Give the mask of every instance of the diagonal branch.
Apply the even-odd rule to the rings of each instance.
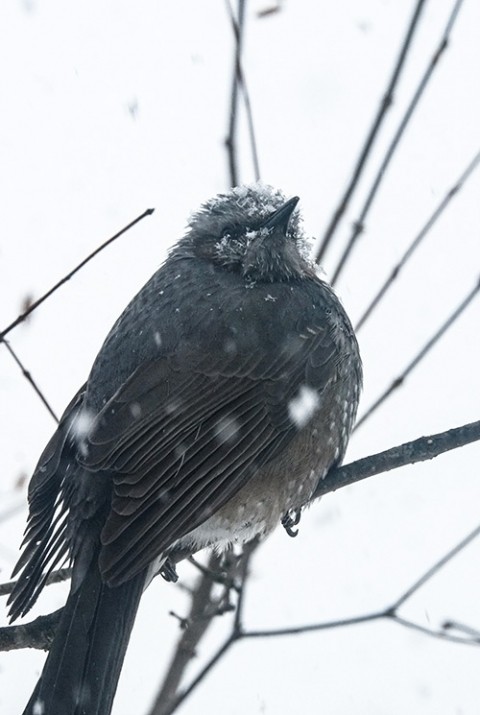
[[[11,346],[9,341],[0,336],[0,343],[4,344],[7,350],[21,371],[23,375],[27,380],[36,393],[39,398],[55,421],[57,423],[60,421],[47,399],[30,372],[24,365],[16,353]]]
[[[147,209],[139,216],[102,244],[84,259],[71,271],[59,281],[42,296],[38,300],[34,301],[31,305],[0,333],[0,341],[3,341],[7,334],[14,328],[22,322],[61,286],[67,282],[82,268],[105,248],[130,229],[144,218],[153,214],[154,209]]]
[[[375,295],[359,320],[355,328],[357,333],[383,298],[394,282],[398,277],[406,264],[448,206],[452,199],[458,194],[475,170],[480,164],[480,151],[478,151],[454,185],[450,188],[405,252]]]
[[[351,236],[340,258],[332,278],[332,285],[335,285],[350,256],[359,237],[365,228],[365,221],[378,190],[383,181],[389,164],[393,157],[401,139],[434,73],[442,56],[448,47],[450,35],[462,4],[464,0],[456,0],[455,4],[449,17],[443,34],[437,47],[422,77],[402,118],[395,134],[385,154],[359,217],[354,223]]]
[[[215,583],[209,571],[214,572],[220,569],[220,557],[213,551],[209,558],[208,569],[203,572],[193,591],[189,614],[186,623],[161,687],[150,711],[150,715],[165,715],[170,709],[172,704],[175,699],[186,667],[195,656],[197,646],[216,615],[213,602],[213,591]]]
[[[394,613],[426,583],[430,580],[450,561],[480,535],[480,526],[477,526],[463,539],[444,555],[419,578],[396,600],[391,609]]]
[[[174,699],[169,702],[164,710],[159,711],[157,715],[171,715],[178,707],[206,677],[210,671],[235,643],[243,639],[273,638],[296,635],[354,626],[380,620],[388,620],[398,625],[412,629],[432,637],[464,645],[473,645],[478,647],[480,640],[478,631],[468,626],[461,624],[459,629],[466,635],[460,636],[450,633],[449,630],[457,625],[455,621],[450,621],[444,624],[440,630],[423,626],[405,618],[398,613],[400,606],[415,593],[418,588],[429,580],[452,558],[467,546],[480,532],[480,525],[457,545],[442,559],[431,568],[406,591],[397,601],[394,605],[384,609],[356,616],[321,622],[277,628],[250,630],[239,629],[236,618],[233,624],[231,633],[185,689],[179,692]]]
[[[480,420],[450,430],[414,440],[331,470],[317,486],[313,498],[317,498],[325,494],[350,485],[369,477],[411,464],[432,459],[448,451],[462,447],[470,443],[480,440]]]
[[[469,292],[453,312],[438,329],[412,359],[404,369],[400,375],[395,378],[392,382],[367,410],[356,423],[355,431],[388,399],[395,390],[404,385],[406,379],[417,366],[430,352],[437,343],[459,318],[480,292],[480,277],[472,290]]]
[[[393,103],[395,90],[409,52],[411,44],[426,0],[418,0],[404,39],[390,80],[385,94],[382,99],[378,110],[351,177],[350,181],[342,198],[330,221],[316,256],[316,262],[321,263],[329,246],[338,224],[346,210],[362,174],[386,115]]]

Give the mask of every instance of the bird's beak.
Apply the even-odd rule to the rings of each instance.
[[[299,200],[299,197],[294,197],[290,199],[268,217],[266,221],[262,224],[261,228],[265,228],[271,230],[278,228],[280,228],[286,236],[291,216]]]

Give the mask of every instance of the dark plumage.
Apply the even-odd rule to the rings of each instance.
[[[220,547],[268,533],[285,516],[296,514],[308,502],[318,480],[343,457],[356,412],[361,384],[361,366],[357,343],[348,318],[329,286],[319,279],[307,256],[294,198],[289,201],[278,191],[258,185],[237,188],[208,202],[192,218],[186,236],[175,245],[168,259],[128,306],[107,337],[87,381],[67,409],[58,428],[41,457],[29,487],[30,514],[21,557],[14,572],[21,575],[10,599],[12,618],[25,614],[35,601],[49,572],[69,556],[73,565],[72,587],[59,629],[40,680],[25,712],[31,714],[39,701],[48,715],[109,714],[139,600],[145,584],[159,570],[172,577],[174,560],[211,544]]]

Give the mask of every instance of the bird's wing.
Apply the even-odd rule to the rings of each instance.
[[[282,451],[299,428],[291,418],[288,406],[303,384],[319,392],[334,375],[336,354],[334,341],[327,330],[318,328],[298,337],[275,356],[264,354],[241,359],[238,355],[215,362],[211,355],[201,361],[193,354],[180,360],[176,357],[166,357],[142,366],[118,391],[99,414],[89,435],[81,462],[90,471],[110,472],[114,486],[111,510],[102,532],[101,570],[108,583],[115,585],[130,578],[181,537],[203,522],[231,498],[251,477],[255,469],[275,457]]]

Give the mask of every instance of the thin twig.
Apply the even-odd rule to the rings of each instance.
[[[260,175],[259,156],[251,102],[247,84],[241,61],[241,51],[240,42],[243,37],[243,26],[241,31],[233,12],[229,2],[227,0],[227,6],[236,42],[235,69],[236,90],[240,89],[241,91],[246,113],[248,131],[255,181],[260,181]],[[231,101],[229,133],[226,143],[229,153],[230,181],[231,185],[235,185],[238,181],[238,175],[234,177],[232,170],[232,162],[236,168],[236,147],[237,95],[232,86],[232,97]],[[231,151],[235,153],[231,157]],[[232,143],[229,141],[232,136]],[[235,177],[235,184],[233,180]]]
[[[245,78],[241,64],[239,70],[239,77],[241,86],[242,94],[246,112],[249,138],[252,157],[253,166],[255,181],[260,181],[261,177],[259,161],[259,156],[256,135],[250,98]]]
[[[444,555],[419,578],[396,600],[391,609],[396,611],[416,592],[429,581],[450,561],[463,550],[480,535],[480,526],[478,526],[449,551]]]
[[[0,336],[0,343],[3,343],[22,373],[34,390],[46,408],[58,425],[59,419],[45,396],[29,371],[25,367],[18,356],[9,343],[3,336]]]
[[[396,614],[386,614],[387,618],[401,626],[414,630],[430,637],[436,638],[441,640],[455,643],[463,645],[478,646],[480,645],[480,641],[478,639],[471,637],[468,638],[454,635],[445,630],[435,630],[412,621]]]
[[[351,254],[358,238],[365,229],[365,221],[378,190],[385,177],[387,169],[398,145],[419,102],[422,97],[433,74],[438,65],[440,59],[447,48],[449,43],[450,34],[462,4],[464,0],[457,0],[452,10],[440,42],[431,59],[402,118],[395,134],[387,150],[367,197],[358,219],[354,222],[351,236],[340,258],[332,278],[332,285],[335,285]]]
[[[59,281],[42,296],[31,304],[26,311],[21,314],[8,326],[0,334],[0,340],[3,340],[10,331],[23,321],[37,308],[60,287],[68,281],[84,266],[105,248],[147,216],[152,215],[155,209],[148,209],[143,213],[102,244],[83,260],[71,271]]]
[[[240,585],[237,606],[234,619],[233,632],[237,635],[241,635],[243,631],[242,619],[243,617],[243,609],[245,601],[246,585],[248,580],[250,563],[253,556],[260,544],[260,540],[258,538],[254,538],[244,546],[239,565],[239,575]]]
[[[220,570],[220,557],[213,551],[209,559],[208,572],[202,573],[193,592],[189,615],[186,620],[186,626],[176,647],[175,652],[149,715],[166,715],[170,710],[171,704],[176,700],[178,688],[187,666],[196,655],[196,650],[199,642],[213,621],[214,615],[214,609],[212,609],[212,594],[215,583],[210,574]]]
[[[243,35],[245,10],[245,0],[238,0],[238,19],[235,19],[230,4],[227,0],[227,8],[231,17],[235,40],[235,47],[234,68],[232,81],[229,120],[229,125],[228,134],[225,142],[227,149],[229,169],[230,185],[234,186],[238,185],[237,152],[238,99],[238,94],[241,74],[240,65],[241,52]]]
[[[218,602],[212,602],[212,591],[214,584],[219,582],[217,575],[220,571],[222,559],[213,552],[207,568],[201,567],[202,575],[193,594],[192,603],[185,630],[177,646],[166,676],[149,715],[167,715],[172,712],[172,705],[178,706],[178,688],[185,671],[191,660],[195,657],[198,644],[208,628],[218,614]],[[228,576],[221,576],[221,583],[227,586],[228,592],[237,581],[240,585],[234,587],[239,595],[232,630],[236,637],[241,634],[241,618],[245,584],[247,579],[249,563],[258,545],[259,541],[255,539],[245,545],[240,559],[231,559],[231,568],[227,570]],[[195,561],[195,566],[201,566]]]
[[[480,152],[479,150],[462,174],[453,186],[449,190],[412,242],[402,257],[392,270],[390,274],[376,294],[357,323],[355,330],[358,332],[394,282],[398,277],[402,269],[445,210],[451,201],[459,192],[463,187],[465,183],[480,163]]]
[[[418,0],[411,20],[406,33],[404,40],[385,94],[382,99],[378,110],[353,172],[351,179],[341,200],[330,221],[316,256],[316,262],[321,263],[329,246],[338,224],[346,210],[364,169],[387,112],[393,103],[395,90],[400,78],[403,67],[407,58],[414,35],[426,0]]]
[[[172,701],[167,706],[163,711],[161,715],[171,715],[192,692],[204,679],[210,671],[223,656],[238,639],[234,634],[228,637],[213,656],[199,673],[185,689]]]
[[[179,695],[174,703],[161,715],[171,715],[177,708],[192,692],[202,681],[213,667],[234,643],[240,640],[259,638],[271,638],[297,635],[358,625],[386,619],[403,626],[418,631],[427,636],[464,645],[479,645],[478,639],[472,636],[468,638],[452,635],[445,630],[439,631],[428,628],[404,618],[396,613],[388,610],[378,611],[354,617],[300,626],[295,626],[283,628],[246,631],[243,631],[237,635],[233,633],[222,645],[186,689]]]
[[[208,566],[204,565],[193,556],[189,556],[188,560],[197,570],[211,581],[222,585],[230,589],[235,589],[236,587],[234,582],[231,576],[222,570],[218,569],[214,571]]]
[[[467,624],[462,623],[456,620],[447,620],[442,625],[443,630],[454,630],[459,631],[469,636],[469,638],[473,639],[480,643],[480,631]]]
[[[363,424],[391,395],[394,391],[404,384],[407,377],[432,349],[441,338],[452,326],[478,294],[480,290],[480,278],[476,285],[467,295],[460,304],[443,324],[419,351],[405,368],[399,376],[395,378],[389,387],[383,392],[358,421],[356,425],[355,430]]]
[[[202,681],[212,668],[235,642],[245,639],[281,637],[303,634],[363,624],[383,619],[387,619],[398,624],[420,632],[425,635],[436,638],[465,645],[479,645],[478,633],[473,629],[469,629],[470,637],[460,637],[449,633],[446,627],[440,631],[429,628],[404,618],[398,614],[399,607],[419,589],[424,583],[430,579],[452,558],[462,550],[475,538],[480,534],[480,525],[451,550],[419,579],[390,607],[383,610],[357,616],[317,623],[279,628],[248,630],[243,629],[240,624],[241,618],[235,621],[230,635],[186,689],[171,703],[169,708],[161,711],[161,715],[170,715],[181,703]]]
[[[318,631],[327,630],[355,625],[380,619],[385,617],[385,611],[380,611],[348,618],[316,623],[282,628],[260,629],[249,631],[244,631],[241,638],[257,638],[280,637],[291,635],[303,634]]]
[[[150,715],[171,715],[178,707],[204,679],[209,672],[220,659],[231,647],[236,642],[242,638],[244,634],[242,629],[241,620],[243,610],[242,607],[244,595],[244,589],[248,576],[248,570],[251,558],[259,544],[258,539],[253,539],[244,546],[243,553],[238,564],[240,583],[238,602],[231,633],[189,685],[164,707],[157,712],[151,712]]]

